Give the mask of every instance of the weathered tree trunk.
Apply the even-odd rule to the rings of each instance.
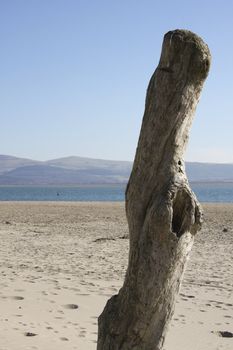
[[[188,183],[184,168],[183,153],[187,143],[189,130],[204,81],[207,76],[210,64],[210,53],[206,44],[196,35],[189,31],[181,30],[169,31],[165,36],[159,64],[150,81],[147,93],[145,111],[133,168],[126,191],[126,211],[130,235],[130,246],[128,267],[124,283],[118,294],[112,297],[107,303],[103,312],[99,318],[99,326],[97,350],[158,350],[162,348],[168,324],[173,314],[175,298],[178,293],[185,265],[193,243],[194,236],[201,226],[202,214],[199,204]]]

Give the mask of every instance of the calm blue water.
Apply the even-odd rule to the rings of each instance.
[[[125,185],[117,185],[115,186],[93,186],[55,187],[49,186],[45,187],[21,186],[4,186],[0,187],[0,201],[123,201],[124,197]],[[190,185],[201,202],[233,202],[233,183],[194,183]]]

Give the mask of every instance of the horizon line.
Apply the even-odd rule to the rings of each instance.
[[[132,163],[135,161],[133,160],[126,160],[99,158],[98,156],[97,158],[89,156],[85,156],[71,155],[58,157],[54,158],[44,159],[45,160],[38,159],[34,159],[30,157],[24,156],[20,156],[5,154],[0,154],[0,158],[2,156],[28,160],[33,161],[42,162],[46,162],[50,161],[55,160],[70,158],[80,158],[94,160],[104,161],[119,162],[123,162]],[[233,165],[233,162],[219,162],[215,161],[213,162],[209,161],[189,160],[185,160],[185,163],[190,163],[209,164],[228,165]]]

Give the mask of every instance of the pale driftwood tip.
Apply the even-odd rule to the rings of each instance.
[[[167,32],[164,37],[162,55],[160,60],[160,64],[169,66],[170,70],[175,71],[173,68],[179,65],[183,65],[184,61],[184,56],[187,63],[189,62],[188,57],[189,56],[191,60],[192,67],[187,67],[189,71],[193,76],[196,82],[199,76],[200,79],[205,79],[207,76],[209,71],[211,60],[211,56],[210,51],[207,44],[203,40],[203,39],[196,34],[188,30],[177,29]]]

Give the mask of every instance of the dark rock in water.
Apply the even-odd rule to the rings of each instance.
[[[228,232],[228,229],[227,228],[223,228],[223,232]]]

